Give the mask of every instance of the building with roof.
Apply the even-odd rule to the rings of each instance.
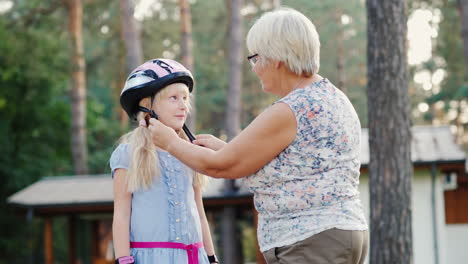
[[[414,260],[415,264],[464,263],[468,258],[468,251],[464,249],[468,243],[468,177],[466,171],[466,155],[455,143],[449,127],[416,126],[412,128],[413,134],[412,147],[412,159],[414,166],[414,174],[412,182],[413,234]],[[47,177],[19,191],[8,198],[8,203],[17,208],[22,215],[29,218],[38,217],[44,220],[44,240],[45,264],[53,263],[52,241],[53,243],[52,222],[55,216],[64,216],[68,217],[68,247],[69,263],[82,263],[97,264],[112,263],[113,258],[112,245],[111,224],[113,205],[112,177],[107,175]],[[237,192],[224,193],[225,180],[211,179],[204,193],[204,202],[210,224],[215,228],[219,224],[216,217],[225,205],[233,205],[251,221],[252,226],[256,225],[256,214],[253,207],[252,196],[242,184],[242,180],[236,180]],[[360,193],[367,215],[369,211],[369,191],[367,169],[369,159],[368,130],[362,129]],[[78,234],[86,231],[91,232],[88,241],[83,241]],[[90,251],[83,254],[82,243],[90,243]],[[257,263],[264,263],[263,257],[257,249]]]

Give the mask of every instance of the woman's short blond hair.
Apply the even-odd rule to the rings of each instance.
[[[283,7],[273,11],[267,12],[260,17],[254,24],[249,31],[247,37],[247,48],[251,54],[260,54],[260,62],[263,57],[284,62],[291,71],[299,75],[303,75],[310,76],[318,72],[320,64],[320,45],[319,36],[313,23],[303,14],[293,9]]]

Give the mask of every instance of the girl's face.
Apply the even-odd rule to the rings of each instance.
[[[153,109],[156,113],[158,115],[159,121],[177,131],[182,128],[186,120],[189,108],[189,92],[188,88],[185,84],[179,83],[175,83],[168,86],[161,91],[156,95],[155,101],[153,105]]]

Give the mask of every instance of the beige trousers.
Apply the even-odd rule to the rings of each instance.
[[[342,230],[333,228],[314,235],[304,240],[294,243],[294,244],[268,250],[263,253],[268,264],[345,264],[363,264],[366,257],[368,249],[368,231],[360,231]]]

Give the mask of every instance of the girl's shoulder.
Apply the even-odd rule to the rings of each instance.
[[[114,170],[117,168],[128,168],[130,160],[130,148],[128,144],[122,143],[117,146],[112,153],[109,161],[111,169]]]
[[[125,143],[120,143],[113,151],[111,157],[115,155],[121,155],[127,153],[129,153],[130,149],[130,148],[129,144]]]

